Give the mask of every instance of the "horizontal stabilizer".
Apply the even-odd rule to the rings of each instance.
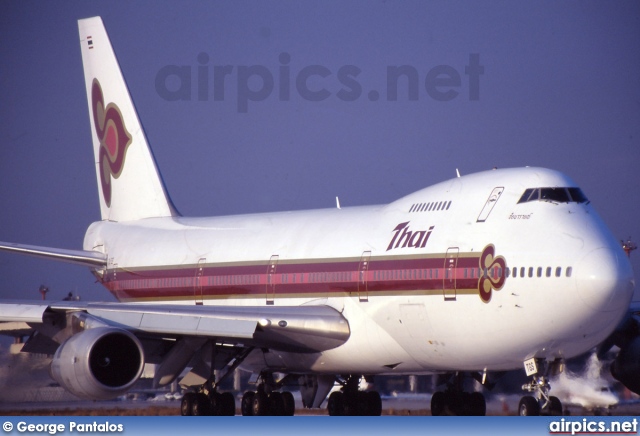
[[[107,256],[102,253],[94,251],[76,250],[62,249],[4,242],[0,242],[0,250],[24,254],[32,256],[78,264],[91,267],[105,267],[107,264]]]

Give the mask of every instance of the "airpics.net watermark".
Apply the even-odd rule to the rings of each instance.
[[[384,100],[391,102],[401,100],[418,102],[423,91],[433,101],[446,102],[455,99],[467,88],[469,101],[480,100],[480,77],[486,71],[480,63],[480,54],[474,53],[469,55],[467,64],[457,68],[450,65],[438,65],[424,71],[410,65],[392,65],[386,67],[386,87],[383,93],[373,88],[366,93],[358,78],[364,70],[355,65],[344,65],[337,68],[330,68],[322,65],[292,66],[291,54],[284,52],[278,56],[279,65],[273,69],[263,65],[211,65],[209,54],[202,52],[196,57],[197,65],[166,65],[157,72],[155,79],[155,89],[159,96],[167,101],[225,101],[231,93],[228,88],[236,86],[235,95],[238,113],[247,113],[251,104],[274,98],[284,103],[293,100],[292,94],[296,93],[301,99],[312,102],[320,102],[332,98],[345,102],[353,102],[363,98],[373,102]]]

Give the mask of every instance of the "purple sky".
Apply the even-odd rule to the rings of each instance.
[[[277,1],[179,2],[0,2],[0,240],[65,248],[81,248],[86,227],[100,216],[76,19],[102,15],[170,194],[177,208],[187,217],[333,207],[338,195],[343,206],[386,203],[429,185],[455,176],[455,168],[466,174],[495,167],[542,166],[563,171],[577,181],[618,238],[632,237],[640,244],[640,2],[587,2]],[[88,300],[112,299],[83,267],[0,253],[0,297],[5,298],[38,298],[37,288],[43,283],[51,287],[50,299],[60,299],[72,290]],[[406,79],[399,80],[397,101],[388,100],[386,68],[406,65],[418,74],[417,100],[409,100]],[[242,73],[257,69],[274,77],[273,87],[243,108]],[[191,76],[190,100],[168,101],[166,96],[181,86],[177,76],[169,76],[159,93],[156,80],[168,65],[182,66]],[[297,82],[305,71],[325,71],[327,77],[313,76],[306,82],[309,92],[326,90],[323,101],[310,101],[313,94],[298,91]],[[445,72],[456,86],[435,87],[429,72]],[[214,84],[215,67],[232,66],[223,87]],[[475,53],[483,70],[482,74],[465,74]],[[264,85],[256,75],[247,83],[255,92]],[[640,271],[640,251],[631,257],[636,271]],[[443,102],[446,90],[454,92]]]

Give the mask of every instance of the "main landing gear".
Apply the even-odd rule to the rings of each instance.
[[[224,380],[232,374],[235,370],[249,354],[253,348],[248,348],[240,352],[233,356],[234,360],[233,364],[229,365],[225,374],[217,380],[215,374],[215,366],[217,351],[215,340],[211,347],[211,357],[210,374],[208,379],[205,383],[198,387],[195,392],[188,392],[184,394],[181,403],[180,411],[182,416],[234,416],[236,411],[235,406],[235,399],[232,393],[228,392],[222,393],[218,392],[218,385]]]
[[[284,383],[284,379],[279,382],[275,382],[272,374],[266,373],[261,374],[262,381],[258,386],[256,391],[248,391],[244,393],[241,403],[241,412],[243,416],[293,416],[295,411],[295,403],[293,395],[289,391],[280,392],[279,390]]]
[[[552,362],[547,362],[542,359],[531,359],[525,362],[525,369],[532,379],[529,383],[522,386],[523,390],[533,394],[525,396],[520,400],[518,412],[520,416],[537,416],[541,415],[560,416],[563,414],[563,407],[559,399],[554,396],[549,396],[550,386],[548,382],[548,375],[552,374],[556,374],[562,371],[563,364],[559,359]]]
[[[181,404],[181,416],[235,416],[235,400],[233,396],[230,392],[220,393],[216,391],[210,391],[206,392],[202,390],[198,392],[188,392],[183,396]]]
[[[447,384],[447,390],[435,392],[432,397],[431,404],[431,410],[432,416],[442,416],[446,415],[459,416],[484,416],[486,413],[486,401],[484,395],[480,392],[463,392],[463,386],[464,376],[457,372],[453,377],[451,382]]]
[[[351,375],[339,381],[343,386],[340,391],[334,391],[329,395],[327,408],[330,416],[380,416],[382,411],[382,404],[380,394],[376,391],[359,391],[360,376]]]

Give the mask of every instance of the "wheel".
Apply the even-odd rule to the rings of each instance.
[[[540,416],[540,408],[538,402],[534,397],[530,396],[525,396],[520,400],[519,407],[519,416]]]
[[[445,394],[448,394],[448,404],[450,410],[454,416],[471,416],[473,415],[471,399],[471,393],[467,392],[450,391]]]
[[[366,415],[366,402],[365,402],[361,391],[357,391],[355,392],[350,392],[344,393],[343,398],[343,412],[345,416],[362,416]]]
[[[195,393],[191,392],[189,392],[183,395],[181,402],[181,407],[180,411],[182,416],[192,416],[192,412],[193,404],[195,401]]]
[[[444,413],[446,405],[446,397],[444,392],[438,391],[433,394],[431,401],[431,410],[432,416],[442,416]]]
[[[369,414],[368,405],[369,407],[367,392],[361,391],[357,391],[355,395],[352,398],[354,407],[352,408],[353,412],[352,412],[354,416],[368,416]]]
[[[472,392],[469,398],[469,407],[471,416],[486,416],[486,402],[485,398],[483,394],[479,392]]]
[[[210,415],[216,416],[220,416],[222,415],[221,404],[221,394],[217,392],[213,392],[211,395],[210,400],[210,405],[211,403],[210,410]]]
[[[220,394],[219,400],[220,408],[220,416],[235,416],[235,399],[232,393],[228,392]]]
[[[291,392],[285,391],[286,392],[282,392],[282,398],[284,405],[284,416],[293,416],[295,413],[295,401],[293,396]]]
[[[267,395],[262,391],[257,391],[253,397],[252,406],[252,412],[253,416],[264,416],[268,415],[269,409],[269,399]]]
[[[550,397],[549,398],[549,403],[547,407],[548,409],[548,414],[551,416],[562,416],[563,414],[563,407],[561,402],[558,397],[552,396]]]
[[[344,396],[342,392],[336,391],[329,396],[327,408],[330,416],[345,416],[344,400]]]
[[[269,396],[269,414],[273,416],[284,416],[284,403],[282,398],[282,394],[279,392],[272,392]]]
[[[366,394],[366,399],[368,416],[380,416],[382,412],[382,404],[380,394],[376,391],[367,391]]]
[[[246,391],[243,396],[241,402],[241,412],[243,416],[253,416],[253,398],[255,394],[255,392],[251,391]]]
[[[343,404],[342,408],[343,412],[343,416],[358,416],[357,405],[357,397],[354,393],[344,392],[343,395]]]
[[[195,399],[192,405],[192,416],[207,416],[212,414],[213,410],[212,404],[210,399],[204,394],[200,393],[195,395]]]

